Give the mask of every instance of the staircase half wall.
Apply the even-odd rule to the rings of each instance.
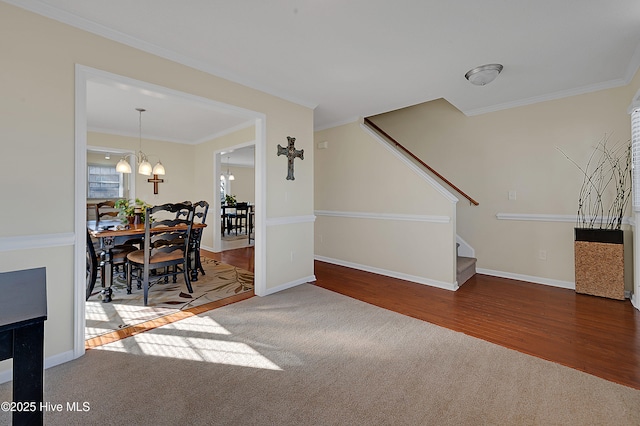
[[[314,231],[316,259],[450,290],[457,290],[456,271],[456,204],[458,200],[455,196],[367,128],[356,122],[315,133],[314,173],[315,213],[317,217]]]

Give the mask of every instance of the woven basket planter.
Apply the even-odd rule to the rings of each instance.
[[[624,290],[625,286],[624,279],[624,253],[623,230],[588,229],[575,228],[575,241],[574,245],[575,263],[575,291],[579,293],[621,300],[625,299]]]

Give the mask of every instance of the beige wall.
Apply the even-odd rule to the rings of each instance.
[[[47,266],[47,284],[49,296],[49,315],[45,327],[45,352],[51,363],[63,362],[73,356],[74,313],[74,269],[73,238],[84,247],[84,236],[75,236],[76,208],[75,195],[75,70],[77,64],[247,109],[263,115],[265,128],[266,169],[264,219],[278,218],[290,232],[263,233],[259,249],[268,252],[270,248],[284,246],[296,251],[296,277],[274,268],[282,266],[268,256],[260,266],[266,278],[266,290],[277,289],[313,275],[313,223],[306,224],[303,230],[289,218],[313,214],[313,158],[297,163],[296,182],[284,181],[282,158],[276,158],[276,144],[286,143],[286,136],[298,137],[297,147],[311,150],[313,135],[313,113],[310,109],[100,37],[0,2],[0,52],[3,56],[0,71],[0,130],[3,152],[0,161],[1,198],[17,206],[29,206],[36,200],[43,205],[56,207],[47,220],[41,220],[40,209],[20,208],[6,210],[0,225],[0,271]],[[160,185],[159,199],[194,198],[211,196],[197,189],[185,193],[173,188],[186,188],[199,178],[199,172],[182,167],[188,151],[191,159],[195,148],[173,147],[167,144],[168,157],[161,158],[167,169],[166,183]],[[138,182],[138,196],[154,201],[151,184]],[[12,237],[27,242],[27,249],[11,249]],[[10,362],[0,362],[0,376],[9,369]],[[50,252],[42,247],[57,246]]]
[[[230,166],[229,169],[236,179],[231,182],[230,189],[230,193],[236,196],[237,202],[246,202],[255,203],[255,169],[251,167],[246,167]]]
[[[317,258],[331,262],[452,289],[455,285],[455,203],[445,197],[362,128],[359,123],[353,123],[315,133],[315,143],[327,142],[327,149],[315,149],[315,208],[317,217],[315,229],[315,253]]]
[[[574,222],[515,220],[498,220],[497,213],[528,215],[575,216],[582,175],[556,148],[560,148],[579,164],[584,165],[596,144],[606,135],[610,135],[610,143],[626,143],[630,137],[630,119],[627,108],[640,85],[640,78],[638,74],[628,86],[470,117],[465,116],[443,99],[373,117],[373,121],[481,204],[475,208],[461,201],[458,206],[458,234],[475,249],[479,268],[493,273],[540,278],[541,282],[570,286],[574,281],[573,240]],[[547,251],[547,260],[540,260],[540,250]],[[516,200],[509,200],[509,191],[516,191]],[[627,289],[631,289],[631,274],[627,274]]]

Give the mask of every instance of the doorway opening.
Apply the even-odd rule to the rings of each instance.
[[[266,146],[265,115],[257,112],[129,78],[76,64],[75,135],[75,228],[76,242],[74,255],[76,260],[74,278],[75,285],[74,300],[74,358],[84,355],[84,343],[86,319],[85,305],[86,291],[86,249],[85,238],[87,223],[87,148],[93,144],[109,150],[112,146],[103,142],[110,137],[99,138],[97,143],[88,144],[88,133],[100,129],[102,135],[109,121],[95,122],[97,118],[117,118],[118,114],[130,113],[129,109],[143,106],[140,99],[174,101],[180,108],[202,113],[200,120],[212,122],[219,118],[224,121],[221,125],[226,126],[225,131],[215,132],[193,143],[215,140],[218,134],[231,132],[251,125],[254,130],[253,145],[255,149],[255,205],[264,205],[266,174]],[[257,209],[254,225],[255,247],[254,285],[256,295],[263,295],[266,291],[265,253],[266,239],[264,209]],[[126,92],[134,95],[133,104],[115,104],[112,111],[102,110],[95,112],[96,104],[105,109],[109,103],[103,101],[113,95],[119,90],[114,99]],[[182,170],[201,167],[201,172],[217,174],[220,166],[214,153],[206,164],[196,163],[195,157],[191,168],[182,166]],[[163,201],[162,195],[151,201],[152,205],[162,202],[180,202],[195,196],[201,198],[187,186],[184,193],[172,193],[174,199]],[[171,173],[179,173],[180,167],[169,168],[170,161],[163,159],[169,177]],[[184,143],[172,135],[160,138],[166,143]],[[219,211],[219,199],[215,198],[209,202],[213,211]],[[114,129],[112,134],[127,137],[127,130]],[[212,242],[220,227],[212,225]],[[138,179],[138,183],[147,181],[139,177],[132,173],[132,180]],[[216,152],[229,148],[220,146],[210,149]],[[133,144],[118,148],[125,151],[137,145]],[[108,95],[96,102],[96,98],[110,90]],[[183,181],[190,179],[195,180],[195,176],[181,176]],[[136,126],[129,136],[139,134]],[[146,116],[145,126],[151,127]],[[167,105],[157,104],[157,110]],[[140,194],[142,183],[135,193]],[[145,142],[153,137],[145,136]],[[211,213],[211,217],[219,216]],[[173,179],[179,178],[174,174]]]
[[[221,230],[216,236],[214,243],[214,251],[217,252],[253,246],[255,241],[254,218],[256,207],[255,162],[255,141],[248,142],[232,146],[215,152],[214,163],[219,166],[214,176],[214,198],[220,201],[221,213],[217,218],[216,227]],[[242,210],[239,215],[233,204],[247,205],[247,211]]]

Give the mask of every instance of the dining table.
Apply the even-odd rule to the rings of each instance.
[[[236,212],[236,205],[221,205],[221,233],[223,237],[225,234],[230,235],[234,228],[233,219]],[[254,204],[247,204],[248,209],[247,214],[248,225],[247,232],[250,235],[253,228]]]
[[[102,279],[105,288],[102,292],[103,297],[102,302],[107,303],[112,301],[113,265],[112,261],[113,257],[113,248],[126,242],[133,239],[138,240],[143,238],[145,234],[145,227],[144,223],[135,225],[131,224],[126,225],[118,220],[102,220],[97,223],[94,219],[87,221],[87,227],[92,238],[98,239],[100,248],[100,265],[104,275]],[[198,281],[198,269],[196,266],[196,253],[191,249],[191,255],[189,269],[191,281]],[[186,225],[177,225],[179,226],[158,228],[157,232],[165,232],[168,230],[182,230],[186,229]],[[202,223],[193,223],[192,228],[199,229],[208,226]]]

